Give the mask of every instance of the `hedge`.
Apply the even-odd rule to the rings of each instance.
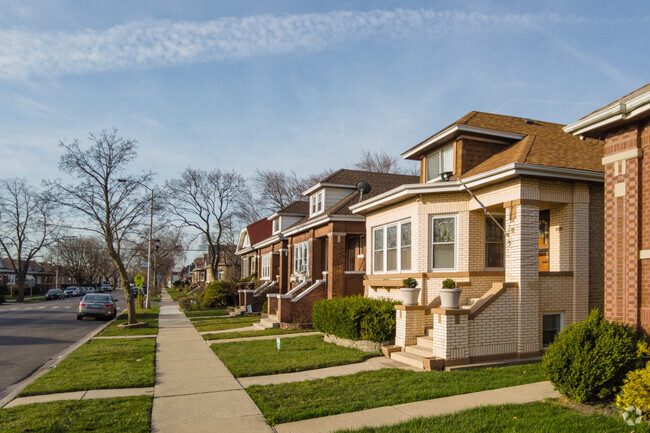
[[[336,298],[329,300],[323,300],[315,302],[313,307],[312,320],[315,328],[324,333],[351,340],[365,340],[377,342],[381,342],[394,339],[396,325],[395,306],[399,302],[370,299],[359,296],[352,296],[343,298]]]

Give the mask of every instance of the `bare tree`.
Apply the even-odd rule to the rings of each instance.
[[[203,239],[207,247],[212,274],[216,277],[218,273],[218,264],[221,258],[224,245],[234,239],[233,226],[237,212],[238,199],[246,192],[246,182],[241,176],[233,171],[205,170],[187,168],[181,173],[181,178],[167,181],[165,187],[170,202],[169,211],[173,216],[174,220],[184,226],[196,230]]]
[[[360,160],[352,165],[354,168],[359,170],[383,173],[406,174],[407,170],[403,169],[400,165],[400,159],[396,156],[390,156],[384,151],[372,151],[368,149],[362,149],[362,155]]]
[[[0,180],[0,243],[15,272],[15,279],[18,290],[18,302],[24,302],[24,288],[27,275],[30,265],[37,253],[50,244],[55,238],[57,227],[53,222],[54,216],[54,207],[52,202],[47,196],[39,194],[36,190],[29,186],[24,179],[13,178]]]
[[[131,236],[135,234],[143,218],[149,214],[149,194],[140,194],[141,190],[151,179],[151,173],[145,173],[135,176],[126,175],[124,172],[129,162],[137,157],[136,140],[119,137],[116,129],[109,131],[103,130],[99,135],[89,134],[90,148],[82,149],[78,140],[68,143],[61,142],[60,146],[64,151],[59,163],[60,170],[78,179],[76,183],[66,184],[57,179],[46,183],[51,186],[57,202],[75,211],[89,223],[84,229],[99,234],[104,240],[106,249],[120,277],[123,290],[127,298],[128,308],[128,324],[136,323],[135,299],[129,283],[130,279],[125,264],[123,247]]]
[[[287,206],[295,201],[307,200],[301,193],[331,173],[331,170],[327,170],[321,173],[300,177],[293,171],[286,172],[271,170],[259,170],[259,168],[251,179],[257,194],[258,206],[262,207],[268,212],[274,212]]]
[[[108,256],[103,240],[96,237],[79,237],[77,238],[70,238],[60,243],[57,249],[58,263],[66,268],[70,275],[81,285],[91,285],[95,284],[100,276],[102,276]]]
[[[155,274],[169,275],[178,262],[183,260],[185,253],[184,237],[181,228],[172,227],[160,224],[154,227],[153,231],[155,240],[155,244],[152,249],[152,269]],[[139,263],[148,261],[148,231],[141,236],[142,241],[135,246],[136,253],[135,257]]]

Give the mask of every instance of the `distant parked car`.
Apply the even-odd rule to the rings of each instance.
[[[104,292],[111,292],[113,290],[111,285],[109,284],[103,284],[101,287]]]
[[[85,287],[78,287],[79,295],[79,296],[83,296],[87,294],[87,288]]]
[[[98,293],[97,289],[92,287],[90,287],[87,289],[87,293]]]
[[[89,293],[82,298],[79,304],[77,316],[77,320],[82,320],[84,316],[94,317],[97,318],[99,317],[107,319],[113,319],[116,315],[116,300],[109,294]]]
[[[62,290],[60,289],[49,289],[45,296],[45,300],[62,299],[65,297]]]
[[[64,290],[64,297],[69,298],[69,297],[73,297],[78,295],[78,289],[75,287],[69,287]]]

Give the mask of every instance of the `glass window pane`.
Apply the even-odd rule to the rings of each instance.
[[[403,247],[401,250],[401,271],[408,270],[412,269],[411,268],[411,248],[410,246],[408,247]]]
[[[383,249],[383,229],[380,229],[375,231],[374,238],[374,250],[377,251]]]
[[[486,216],[486,242],[503,242],[504,234],[500,227],[490,218]],[[503,228],[504,224],[504,217],[495,217],[496,220]]]
[[[440,152],[435,153],[426,157],[426,177],[427,181],[431,180],[439,176],[440,172]]]
[[[390,249],[386,251],[387,259],[387,271],[393,271],[397,270],[397,249]]]
[[[401,226],[401,246],[403,247],[412,245],[411,244],[411,223],[403,223]]]
[[[387,248],[396,248],[397,244],[397,226],[390,226],[392,227],[387,227]]]
[[[453,146],[450,146],[440,152],[442,153],[442,171],[445,172],[453,172]]]
[[[455,268],[455,263],[454,244],[433,244],[433,261],[432,268],[451,269]]]
[[[381,251],[375,251],[374,255],[373,260],[374,271],[383,271],[383,250]]]
[[[445,242],[455,242],[455,237],[454,218],[434,218],[433,221],[434,238],[433,241],[434,243]]]
[[[487,243],[486,246],[486,266],[493,268],[504,268],[504,243]]]

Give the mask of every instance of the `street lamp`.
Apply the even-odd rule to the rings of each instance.
[[[153,222],[154,198],[154,190],[146,185],[140,182],[127,180],[128,179],[118,179],[118,182],[123,183],[136,183],[150,191],[151,195],[150,214],[149,239],[148,244],[148,250],[147,273],[147,288],[145,306],[146,310],[150,308],[150,294],[149,296],[150,289],[151,257],[152,230]]]

